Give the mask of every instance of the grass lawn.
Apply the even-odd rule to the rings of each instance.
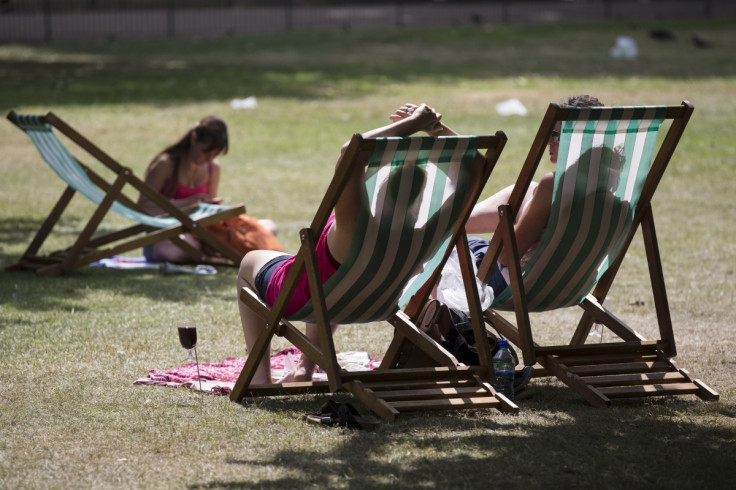
[[[176,367],[184,357],[173,326],[186,316],[198,320],[201,362],[246,355],[236,306],[235,269],[221,268],[215,276],[163,276],[154,271],[128,271],[88,268],[55,279],[0,271],[0,488],[482,488],[493,487],[727,488],[736,476],[736,314],[736,228],[733,129],[736,125],[735,19],[667,22],[675,41],[657,41],[646,34],[661,23],[486,27],[300,34],[197,41],[111,42],[0,46],[0,111],[55,112],[141,177],[151,157],[205,115],[218,114],[230,124],[231,151],[221,158],[224,175],[220,194],[247,206],[248,214],[275,219],[288,252],[298,248],[297,230],[309,222],[328,183],[340,146],[350,135],[388,122],[387,115],[404,102],[426,102],[440,110],[448,124],[463,133],[488,134],[503,129],[510,139],[484,195],[513,183],[547,104],[578,92],[592,93],[610,105],[694,103],[695,112],[653,203],[680,363],[719,392],[721,401],[705,403],[694,397],[622,403],[608,409],[593,409],[557,380],[532,380],[535,397],[521,402],[517,417],[484,410],[408,415],[368,433],[305,425],[299,415],[317,409],[326,397],[310,396],[231,403],[227,397],[205,397],[202,411],[181,405],[200,400],[190,390],[132,385],[150,370]],[[0,266],[16,261],[64,189],[61,182],[40,159],[26,137],[8,122],[0,123]],[[613,311],[647,336],[656,334],[643,244],[636,240],[611,292]],[[335,335],[338,348],[381,356],[392,335],[391,327],[342,326]],[[572,334],[577,317],[567,312],[532,317],[541,340],[564,340]],[[69,245],[93,207],[77,197],[47,248]],[[607,53],[618,35],[634,36],[641,52],[636,60],[611,59]],[[495,104],[516,97],[530,110],[528,116],[499,116]],[[231,110],[230,100],[255,95],[259,106],[252,110]],[[695,30],[714,44],[710,49],[696,49],[689,40]],[[115,228],[123,223],[113,216],[103,227]]]

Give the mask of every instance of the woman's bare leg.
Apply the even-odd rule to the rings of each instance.
[[[163,262],[182,263],[191,260],[187,254],[173,242],[166,240],[168,241],[159,242],[153,245],[152,259],[157,262]],[[201,244],[195,237],[188,233],[179,234],[179,238],[186,242],[198,250],[201,250]]]
[[[245,287],[255,291],[255,278],[258,272],[267,262],[285,253],[265,250],[256,250],[246,254],[241,263],[237,281],[238,306],[247,349],[251,348],[265,328],[265,322],[253,310],[240,300],[240,289]],[[270,356],[270,345],[268,355],[263,356],[255,375],[250,384],[258,384],[271,383]]]

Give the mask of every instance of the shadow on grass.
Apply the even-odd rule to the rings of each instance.
[[[672,31],[680,34],[675,42],[661,43],[647,37],[647,24],[609,23],[569,26],[496,26],[461,28],[306,33],[207,40],[160,40],[145,42],[60,43],[25,49],[20,55],[0,50],[0,108],[34,105],[136,103],[171,104],[192,101],[226,100],[247,95],[310,99],[363,95],[383,90],[386,85],[419,82],[452,84],[471,79],[484,80],[524,77],[582,78],[615,77],[660,77],[668,79],[723,77],[736,75],[728,47],[734,40],[726,18],[706,21],[670,23]],[[640,44],[640,58],[624,61],[610,58],[607,53],[618,35],[633,35]],[[710,49],[698,49],[691,44],[689,34],[695,28],[716,40]]]
[[[41,219],[37,219],[17,217],[0,219],[0,244],[24,244],[24,250],[41,226],[45,218]],[[17,260],[17,256],[11,255],[5,253],[4,246],[0,251],[0,259],[6,267],[10,260]]]
[[[297,476],[257,481],[210,481],[197,484],[191,488],[303,488],[309,485],[323,487],[346,486],[352,488],[491,488],[496,485],[506,488],[584,488],[594,488],[603,485],[607,488],[691,488],[695,486],[717,486],[732,479],[735,473],[732,457],[736,448],[736,428],[717,427],[707,421],[718,416],[736,419],[736,408],[720,402],[706,403],[687,398],[643,402],[636,400],[606,409],[591,408],[565,387],[548,385],[538,389],[535,398],[522,404],[522,411],[532,414],[533,422],[496,412],[472,411],[466,412],[410,415],[393,422],[384,422],[375,434],[327,427],[323,430],[343,430],[343,437],[334,449],[307,451],[282,450],[263,458],[231,459],[227,463],[242,466],[244,474],[252,467],[277,467]],[[270,410],[291,410],[279,399],[260,407]]]
[[[12,303],[16,308],[31,311],[43,311],[61,308],[74,308],[75,312],[89,310],[89,295],[93,292],[120,295],[130,298],[146,297],[165,302],[180,303],[194,303],[201,298],[202,290],[206,288],[210,297],[214,299],[222,298],[229,302],[232,298],[237,269],[230,267],[218,267],[218,274],[205,276],[184,274],[174,275],[161,275],[157,269],[143,269],[123,270],[100,267],[82,267],[62,276],[48,277],[38,277],[34,271],[6,271],[5,268],[17,262],[43,222],[43,219],[17,218],[0,219],[0,244],[23,244],[18,253],[9,253],[4,246],[0,251],[0,297],[3,303]],[[82,227],[82,220],[74,218],[63,218],[54,230],[54,237],[63,239],[66,246],[70,246]],[[100,232],[113,231],[101,228]],[[142,256],[142,249],[137,252]]]
[[[94,309],[90,304],[90,295],[112,295],[125,297],[126,301],[144,297],[165,303],[182,304],[193,304],[202,299],[202,291],[207,291],[208,299],[217,300],[232,301],[237,272],[235,268],[219,267],[216,275],[203,276],[186,274],[165,276],[160,274],[157,269],[119,270],[100,267],[84,267],[64,276],[39,277],[32,271],[0,271],[0,297],[4,303],[12,303],[15,309],[41,312],[60,309],[82,312]]]

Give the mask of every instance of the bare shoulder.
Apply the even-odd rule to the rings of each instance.
[[[174,175],[174,163],[170,156],[170,155],[164,153],[156,157],[150,164],[146,173],[145,180],[147,184],[157,189],[161,188],[164,183]]]
[[[167,177],[173,174],[174,168],[174,163],[172,157],[167,153],[162,153],[153,160],[149,166],[148,173],[150,175],[154,175],[163,176]]]

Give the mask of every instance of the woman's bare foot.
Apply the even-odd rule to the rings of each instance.
[[[315,365],[312,361],[303,356],[298,362],[295,368],[286,373],[283,377],[275,383],[304,382],[308,382],[312,381]]]

